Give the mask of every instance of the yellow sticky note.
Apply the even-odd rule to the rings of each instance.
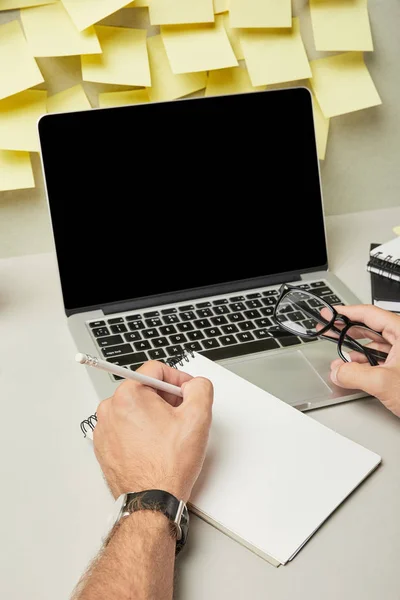
[[[229,9],[231,17],[231,26],[235,28],[290,28],[292,23],[292,15],[291,0],[230,0],[230,5]]]
[[[57,2],[59,0],[0,0],[0,11],[5,10],[17,9],[22,8],[41,5],[50,4]]]
[[[144,30],[104,26],[96,26],[95,30],[99,39],[103,53],[99,55],[85,55],[81,57],[83,81],[87,81],[134,86],[151,86],[151,81],[146,42],[147,31]]]
[[[6,97],[35,86],[44,81],[43,77],[31,52],[25,38],[19,21],[15,20],[0,26],[0,99]]]
[[[29,152],[20,152],[4,150],[0,150],[0,191],[23,189],[35,187],[35,183],[33,173]]]
[[[149,3],[149,11],[150,23],[153,25],[159,25],[163,24],[167,25],[197,23],[203,23],[214,22],[214,15],[213,0],[152,0]]]
[[[148,90],[149,96],[152,102],[166,101],[182,97],[205,88],[208,75],[204,72],[179,74],[175,75],[172,71],[166,52],[161,35],[157,35],[147,39],[152,85]]]
[[[372,37],[368,13],[367,0],[310,0],[310,11],[316,49],[320,51],[373,51],[373,46]]]
[[[38,132],[37,134],[37,122],[40,117],[47,112],[46,104],[47,92],[39,90],[28,90],[4,99],[0,101],[0,149],[8,150],[27,151],[40,151]]]
[[[318,157],[320,160],[324,160],[326,155],[326,150],[328,138],[330,122],[330,119],[328,119],[324,116],[317,100],[314,94],[312,94],[313,106],[313,112],[315,132],[317,148]]]
[[[263,86],[256,88],[252,85],[247,69],[241,66],[232,68],[210,71],[207,81],[205,96],[212,96],[234,94],[253,92],[265,90],[265,86]]]
[[[325,117],[328,118],[382,104],[378,93],[364,61],[362,52],[350,52],[314,60],[310,62],[312,73],[311,85]]]
[[[217,14],[225,12],[229,10],[229,4],[230,0],[213,0],[214,6],[214,13]]]
[[[292,29],[260,30],[242,30],[240,36],[241,45],[251,80],[254,86],[273,84],[310,78],[311,72],[309,63],[301,36],[298,18],[294,18]]]
[[[61,0],[77,28],[81,31],[94,24],[113,13],[122,8],[128,4],[127,0]]]
[[[134,105],[138,104],[147,103],[150,101],[147,89],[142,89],[138,90],[133,90],[118,92],[108,92],[99,94],[99,108],[106,108],[119,106]]]
[[[397,235],[400,236],[400,226],[397,226],[393,228],[393,232]]]
[[[28,6],[39,6],[42,4],[54,4],[54,2],[58,2],[58,0],[0,0],[0,10],[10,10],[18,8],[25,8]]]
[[[225,12],[221,17],[233,50],[238,61],[239,60],[243,60],[244,58],[240,40],[240,30],[231,28],[230,23],[230,14]]]
[[[206,24],[182,26],[161,26],[161,34],[173,73],[177,74],[204,71],[239,66],[237,61],[222,21],[216,18],[215,24]]]
[[[72,112],[92,109],[91,105],[81,84],[74,86],[47,98],[47,113],[62,112]]]
[[[135,8],[148,7],[149,5],[149,0],[134,0],[136,1],[132,2],[125,6],[125,8]]]
[[[27,41],[34,57],[50,57],[101,53],[101,47],[93,26],[79,32],[61,2],[21,10],[21,19]]]

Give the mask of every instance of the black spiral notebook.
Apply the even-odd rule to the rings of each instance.
[[[400,281],[383,276],[369,269],[371,276],[371,301],[374,305],[400,314]],[[381,245],[377,243],[371,243],[370,248],[370,257],[376,249]]]
[[[385,243],[381,244],[370,250],[370,257],[367,266],[367,270],[393,281],[400,281],[400,236],[399,236]]]

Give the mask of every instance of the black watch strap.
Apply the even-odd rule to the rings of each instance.
[[[161,490],[147,490],[139,492],[126,494],[126,501],[121,516],[127,516],[132,513],[141,510],[156,510],[161,512],[168,518],[175,528],[177,540],[176,547],[176,555],[180,552],[187,540],[189,524],[189,514],[185,503],[168,492]]]

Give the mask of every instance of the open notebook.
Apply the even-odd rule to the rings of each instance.
[[[381,462],[381,457],[333,431],[266,392],[199,354],[193,353],[175,366],[194,376],[208,377],[214,385],[213,420],[205,464],[193,491],[190,504],[190,510],[276,566],[289,562],[327,518],[344,500]]]

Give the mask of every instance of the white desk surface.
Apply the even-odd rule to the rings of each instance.
[[[0,449],[2,491],[0,596],[8,600],[68,600],[74,585],[96,551],[112,504],[89,443],[84,440],[79,429],[80,420],[95,411],[97,399],[84,369],[74,362],[75,347],[67,329],[62,309],[54,258],[52,253],[0,260],[0,377],[1,423]],[[176,599],[197,600],[227,598],[238,600],[249,597],[253,600],[399,600],[400,517],[400,421],[383,408],[375,399],[370,398],[314,411],[308,415],[382,455],[383,464],[329,519],[289,565],[276,569],[199,519],[192,517],[189,544],[177,564]],[[367,303],[370,299],[369,276],[364,268],[370,242],[386,241],[392,237],[392,227],[400,223],[400,208],[327,217],[327,225],[331,268]]]

